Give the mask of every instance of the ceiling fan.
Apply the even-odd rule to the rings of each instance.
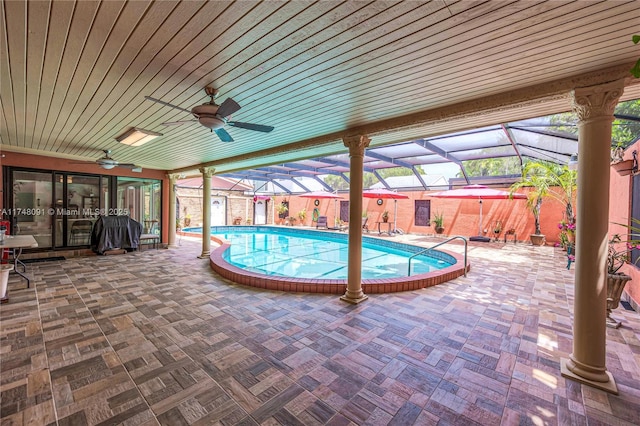
[[[161,123],[164,125],[179,125],[190,122],[198,122],[203,126],[212,130],[224,142],[233,142],[234,140],[228,132],[224,129],[224,125],[267,133],[272,131],[275,127],[249,123],[231,121],[227,118],[232,114],[240,110],[241,106],[232,99],[228,98],[218,106],[215,102],[215,97],[219,94],[217,90],[207,85],[204,90],[210,98],[209,102],[194,107],[190,110],[183,108],[149,96],[145,96],[145,99],[186,112],[193,115],[194,120],[185,120]]]
[[[93,162],[74,162],[74,164],[96,164],[103,168],[107,170],[112,169],[115,167],[121,167],[125,168],[130,169],[134,172],[141,172],[143,167],[130,163],[121,163],[115,160],[110,156],[112,150],[104,149],[104,156],[98,159]]]

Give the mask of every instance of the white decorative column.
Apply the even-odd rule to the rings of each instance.
[[[208,259],[210,254],[210,248],[211,242],[210,238],[211,232],[210,228],[211,226],[211,179],[216,169],[209,167],[204,167],[199,169],[203,176],[203,207],[202,211],[203,213],[202,236],[202,252],[199,258],[204,258]]]
[[[348,272],[347,289],[341,300],[354,304],[360,303],[368,298],[362,291],[361,275],[362,261],[362,219],[363,163],[365,148],[369,146],[370,140],[365,135],[360,136],[345,138],[343,140],[344,145],[349,148],[350,164],[349,220],[348,251]]]
[[[614,109],[624,89],[624,84],[622,80],[597,86],[575,89],[572,94],[573,109],[579,117],[578,179],[575,288],[573,338],[573,352],[568,359],[561,359],[561,371],[563,376],[612,393],[618,393],[614,378],[606,368],[606,346],[607,246],[608,240],[611,131]]]
[[[169,248],[175,248],[176,234],[176,193],[175,188],[177,180],[179,176],[178,174],[168,174],[167,177],[169,180],[169,201],[168,240],[168,244]]]

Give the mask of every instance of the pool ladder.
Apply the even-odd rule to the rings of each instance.
[[[412,255],[409,259],[408,264],[408,276],[411,276],[411,261],[414,257],[418,256],[445,244],[452,241],[452,240],[459,239],[463,240],[464,244],[464,276],[467,277],[467,253],[468,243],[467,239],[461,236],[455,236],[449,238],[446,240]]]

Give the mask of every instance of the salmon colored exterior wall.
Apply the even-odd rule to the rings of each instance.
[[[610,220],[609,233],[610,235],[618,233],[622,236],[626,235],[627,231],[625,228],[614,224],[617,223],[629,224],[631,213],[632,175],[622,176],[611,168],[610,175]],[[625,291],[630,298],[635,302],[636,306],[640,304],[640,265],[636,266],[627,264],[620,270],[633,278],[625,285]],[[639,141],[625,151],[624,160],[632,159],[632,152],[635,150],[640,151],[640,141]],[[635,191],[640,191],[640,188],[635,188]]]
[[[431,218],[436,211],[444,214],[445,235],[474,236],[478,234],[479,216],[480,207],[477,200],[446,199],[429,197],[429,193],[434,191],[403,191],[411,198],[397,200],[397,227],[408,233],[417,234],[436,234],[433,226],[415,226],[414,212],[415,200],[431,200]],[[483,200],[483,229],[487,231],[486,236],[493,237],[493,226],[498,220],[502,222],[503,228],[500,238],[504,238],[504,230],[515,228],[517,241],[528,241],[530,236],[534,231],[534,220],[525,200],[510,200]],[[557,225],[563,219],[564,206],[556,200],[546,198],[543,203],[541,211],[541,230],[546,236],[548,244],[552,245],[558,241],[559,231]],[[384,199],[382,206],[377,206],[377,199],[363,198],[363,211],[367,212],[369,230],[377,229],[376,221],[381,221],[382,212],[388,209],[390,223],[394,218],[394,200]],[[310,225],[315,200],[295,196],[287,197],[277,196],[274,203],[278,204],[285,200],[289,201],[289,216],[297,217],[297,213],[305,207],[307,213],[306,225]],[[330,227],[334,222],[334,201],[330,199],[321,199],[318,207],[321,215],[327,216]],[[348,194],[342,194],[342,200],[348,200]],[[527,189],[518,192],[526,193]],[[337,206],[339,212],[339,203],[338,199]],[[495,188],[505,190],[509,188]]]
[[[440,212],[444,214],[445,235],[473,236],[478,234],[479,204],[477,200],[465,200],[434,198],[429,197],[430,191],[404,191],[410,198],[397,201],[397,227],[411,234],[435,234],[433,226],[416,226],[414,219],[414,210],[415,200],[431,199],[431,213]],[[13,166],[49,170],[55,170],[97,174],[160,179],[163,183],[162,190],[164,202],[162,208],[162,242],[168,241],[168,209],[169,183],[165,171],[144,169],[142,173],[136,173],[120,168],[109,170],[99,169],[94,165],[72,164],[72,160],[27,154],[3,151],[4,158],[0,158],[0,166]],[[518,241],[528,241],[529,236],[534,230],[533,216],[526,206],[526,200],[484,200],[482,229],[487,231],[486,236],[493,237],[492,226],[499,220],[503,223],[503,230],[514,228]],[[629,223],[631,204],[631,176],[621,176],[611,169],[610,204],[610,222]],[[543,202],[540,221],[542,233],[546,235],[547,245],[554,245],[558,240],[559,231],[557,225],[563,218],[564,206],[556,200],[547,199]],[[368,215],[369,230],[375,229],[383,211],[388,210],[393,223],[394,201],[385,199],[382,206],[378,206],[375,199],[365,199],[363,201],[363,209]],[[312,225],[312,214],[315,207],[314,200],[295,196],[288,197],[276,196],[275,204],[287,199],[290,204],[289,216],[297,217],[297,213],[303,208],[307,210],[306,226]],[[632,277],[625,290],[635,303],[640,305],[640,267],[627,265],[622,270]],[[339,200],[335,203],[330,199],[321,199],[318,207],[320,215],[327,216],[329,224],[333,224],[335,207],[339,210]],[[631,153],[635,150],[640,151],[640,141],[627,150],[625,159],[632,158]],[[624,229],[611,223],[610,234],[619,233],[624,234]],[[348,194],[341,194],[341,200],[348,200]],[[3,197],[0,197],[0,208],[3,208]],[[0,178],[0,192],[3,183]],[[527,193],[526,189],[519,192]],[[497,188],[505,190],[509,188]]]
[[[162,181],[162,194],[164,202],[162,206],[162,242],[168,241],[168,221],[169,203],[167,202],[169,195],[169,183],[165,171],[144,169],[140,174],[127,169],[116,167],[110,170],[100,168],[96,165],[90,164],[74,164],[73,162],[78,160],[72,160],[6,151],[1,151],[5,158],[0,158],[0,166],[8,166],[21,167],[35,169],[50,170],[94,174],[140,178],[158,179]],[[3,208],[4,196],[0,197],[0,208]],[[0,178],[0,190],[3,190],[3,183]]]

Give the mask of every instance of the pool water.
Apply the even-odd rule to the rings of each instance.
[[[217,233],[214,227],[211,234],[230,242],[232,246],[222,255],[225,261],[245,270],[267,275],[312,279],[347,279],[348,245],[344,233],[339,239],[332,236],[323,236],[323,232],[300,233],[295,232],[289,233],[281,231],[274,233],[263,231],[259,228],[254,231],[245,231],[235,230],[228,232]],[[408,277],[408,262],[412,252],[383,246],[374,242],[368,242],[366,237],[363,241],[362,258],[362,279],[377,279],[401,277]],[[418,255],[411,262],[411,275],[421,274],[448,267],[453,264],[427,255]],[[195,228],[190,232],[198,232]]]

